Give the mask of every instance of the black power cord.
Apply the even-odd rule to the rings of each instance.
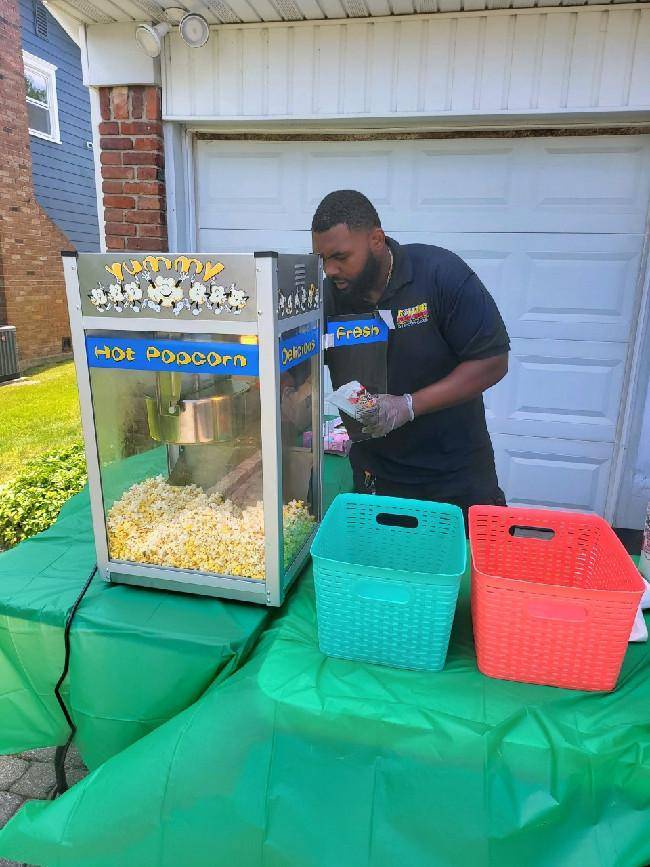
[[[73,619],[97,571],[97,565],[95,565],[88,577],[82,589],[68,613],[65,624],[64,635],[65,656],[64,665],[61,675],[54,689],[54,693],[70,729],[70,733],[65,745],[56,747],[55,758],[55,768],[56,782],[50,794],[52,800],[65,792],[68,788],[65,770],[65,762],[69,749],[77,730],[76,726],[60,693],[60,689],[69,671],[70,655],[70,632]]]

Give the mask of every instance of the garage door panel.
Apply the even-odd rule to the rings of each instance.
[[[321,196],[334,189],[353,188],[365,192],[378,208],[386,231],[402,243],[433,243],[457,252],[476,271],[495,298],[512,338],[510,374],[484,397],[501,480],[511,503],[604,512],[625,379],[626,357],[634,335],[639,273],[650,193],[650,137],[625,135],[353,141],[198,141],[195,148],[198,239],[200,252],[228,251],[247,253],[265,249],[297,253],[311,250],[310,223]]]
[[[395,202],[395,152],[393,148],[357,147],[352,151],[347,147],[333,145],[328,149],[309,149],[306,154],[303,170],[303,192],[302,201],[309,206],[302,210],[305,227],[311,226],[311,218],[322,198],[334,189],[357,189],[372,190],[372,201],[381,212],[388,215],[393,208],[399,209],[401,202]]]
[[[227,147],[217,149],[200,147],[200,167],[196,181],[197,214],[200,227],[207,228],[235,228],[255,225],[260,222],[276,221],[282,214],[287,221],[295,205],[291,195],[291,185],[287,185],[287,156],[279,146],[263,151],[241,150],[229,142]]]
[[[281,253],[291,253],[298,254],[311,252],[312,244],[311,233],[307,231],[279,231],[268,228],[264,230],[254,230],[250,231],[213,229],[205,230],[199,236],[199,253],[214,253],[226,251],[233,253],[252,253],[258,251],[272,250]]]
[[[497,434],[492,437],[499,480],[509,504],[515,506],[537,506],[602,513],[606,496],[611,465],[612,449],[609,444],[576,442],[567,440],[512,436]]]
[[[642,237],[610,236],[598,239],[598,250],[589,249],[582,239],[571,236],[562,238],[562,244],[549,244],[547,250],[530,250],[524,253],[521,264],[522,283],[520,292],[509,293],[507,312],[514,333],[519,336],[555,336],[576,339],[599,338],[626,341],[629,337],[634,306]]]
[[[413,195],[411,214],[403,214],[397,229],[411,231],[426,228],[436,231],[489,232],[644,232],[646,205],[650,189],[650,170],[647,142],[643,137],[585,137],[587,138],[525,139],[502,141],[476,139],[412,142],[412,183]]]
[[[300,230],[309,227],[316,203],[329,191],[341,188],[361,189],[381,208],[386,225],[394,231],[455,232],[642,233],[645,227],[646,205],[650,190],[650,164],[646,137],[609,137],[497,140],[491,139],[319,142],[234,142],[200,140],[197,144],[197,211],[200,228],[263,229],[270,215],[277,230]],[[236,195],[236,184],[242,183],[242,196]]]
[[[551,212],[560,217],[566,212],[578,216],[582,213],[586,219],[593,220],[610,216],[627,216],[641,213],[646,206],[648,193],[647,172],[647,152],[643,139],[633,138],[613,137],[601,139],[555,141],[550,139],[537,141],[538,155],[538,169],[534,174],[533,205],[542,212]]]
[[[615,435],[624,375],[627,348],[625,344],[579,341],[558,341],[515,338],[512,342],[508,375],[485,395],[486,415],[491,433],[556,437],[578,440],[613,442]]]
[[[516,206],[513,156],[514,148],[512,144],[488,143],[482,146],[470,145],[464,148],[457,144],[453,147],[436,144],[429,147],[425,145],[415,150],[411,205],[414,212],[425,218],[438,209],[454,208],[471,209],[474,213],[479,209],[485,209],[493,215],[495,210],[502,211],[510,207]]]
[[[628,341],[631,332],[643,240],[643,235],[600,235],[596,236],[533,234],[413,233],[397,232],[393,235],[402,243],[433,243],[455,251],[475,270],[497,302],[512,337],[545,337],[585,340]]]
[[[402,243],[435,243],[457,252],[479,275],[495,299],[512,337],[544,337],[580,340],[628,341],[633,328],[633,318],[642,236],[601,236],[595,239],[578,236],[559,237],[404,233],[395,232],[395,237]],[[200,236],[200,252],[212,252],[225,249],[238,252],[272,249],[282,252],[303,253],[311,250],[311,235],[309,231],[280,231],[274,228],[252,231],[213,229],[203,231]]]

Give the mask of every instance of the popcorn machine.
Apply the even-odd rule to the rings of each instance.
[[[322,444],[322,271],[317,257],[264,253],[248,255],[118,254],[63,255],[83,426],[98,570],[109,581],[280,605],[291,582],[304,563],[321,515]]]

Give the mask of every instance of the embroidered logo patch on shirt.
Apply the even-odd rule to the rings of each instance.
[[[396,326],[398,329],[427,322],[429,318],[428,302],[424,302],[418,305],[398,310],[396,321]]]

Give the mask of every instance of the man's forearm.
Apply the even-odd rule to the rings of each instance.
[[[468,401],[480,395],[503,378],[508,371],[508,355],[505,354],[491,358],[461,363],[446,377],[412,394],[414,417],[434,412]]]

